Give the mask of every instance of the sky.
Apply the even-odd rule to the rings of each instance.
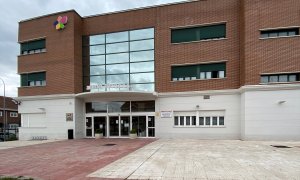
[[[0,23],[0,77],[4,80],[6,87],[6,96],[17,97],[17,89],[19,86],[20,77],[17,73],[17,57],[20,51],[20,47],[17,42],[18,36],[18,22],[27,19],[56,12],[74,9],[82,16],[92,15],[129,9],[161,4],[183,1],[184,0],[1,0]],[[0,80],[0,96],[3,96],[3,84]]]

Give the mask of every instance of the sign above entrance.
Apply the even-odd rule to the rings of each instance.
[[[161,111],[160,114],[161,118],[172,118],[173,114],[173,111]]]
[[[124,88],[129,89],[132,87],[128,84],[92,84],[94,85],[90,85],[86,87],[86,90],[94,90],[106,88],[111,89],[122,89]]]

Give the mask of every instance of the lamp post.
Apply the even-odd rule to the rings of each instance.
[[[5,84],[4,80],[0,77],[0,79],[2,82],[4,86],[4,91],[3,95],[4,93],[3,98],[3,117],[4,125],[3,123],[4,131],[4,141],[6,141],[6,126],[7,122],[5,121],[7,121],[6,116],[6,111],[5,113],[6,109],[6,104],[5,99],[6,101],[5,92]]]

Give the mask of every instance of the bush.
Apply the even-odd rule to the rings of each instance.
[[[136,134],[137,132],[135,128],[133,128],[130,132],[130,134]]]
[[[13,141],[18,140],[15,134],[12,135],[11,134],[7,140],[8,141]]]
[[[99,134],[103,133],[102,129],[96,129],[95,133],[98,134]]]

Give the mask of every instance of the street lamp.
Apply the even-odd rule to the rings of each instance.
[[[3,119],[4,123],[3,127],[4,125],[4,141],[6,141],[6,125],[7,123],[6,114],[5,110],[6,112],[6,104],[5,99],[6,101],[5,92],[5,84],[4,80],[0,77],[0,79],[2,82],[4,86],[4,91],[3,95],[4,93],[3,98],[3,113],[4,121]]]

